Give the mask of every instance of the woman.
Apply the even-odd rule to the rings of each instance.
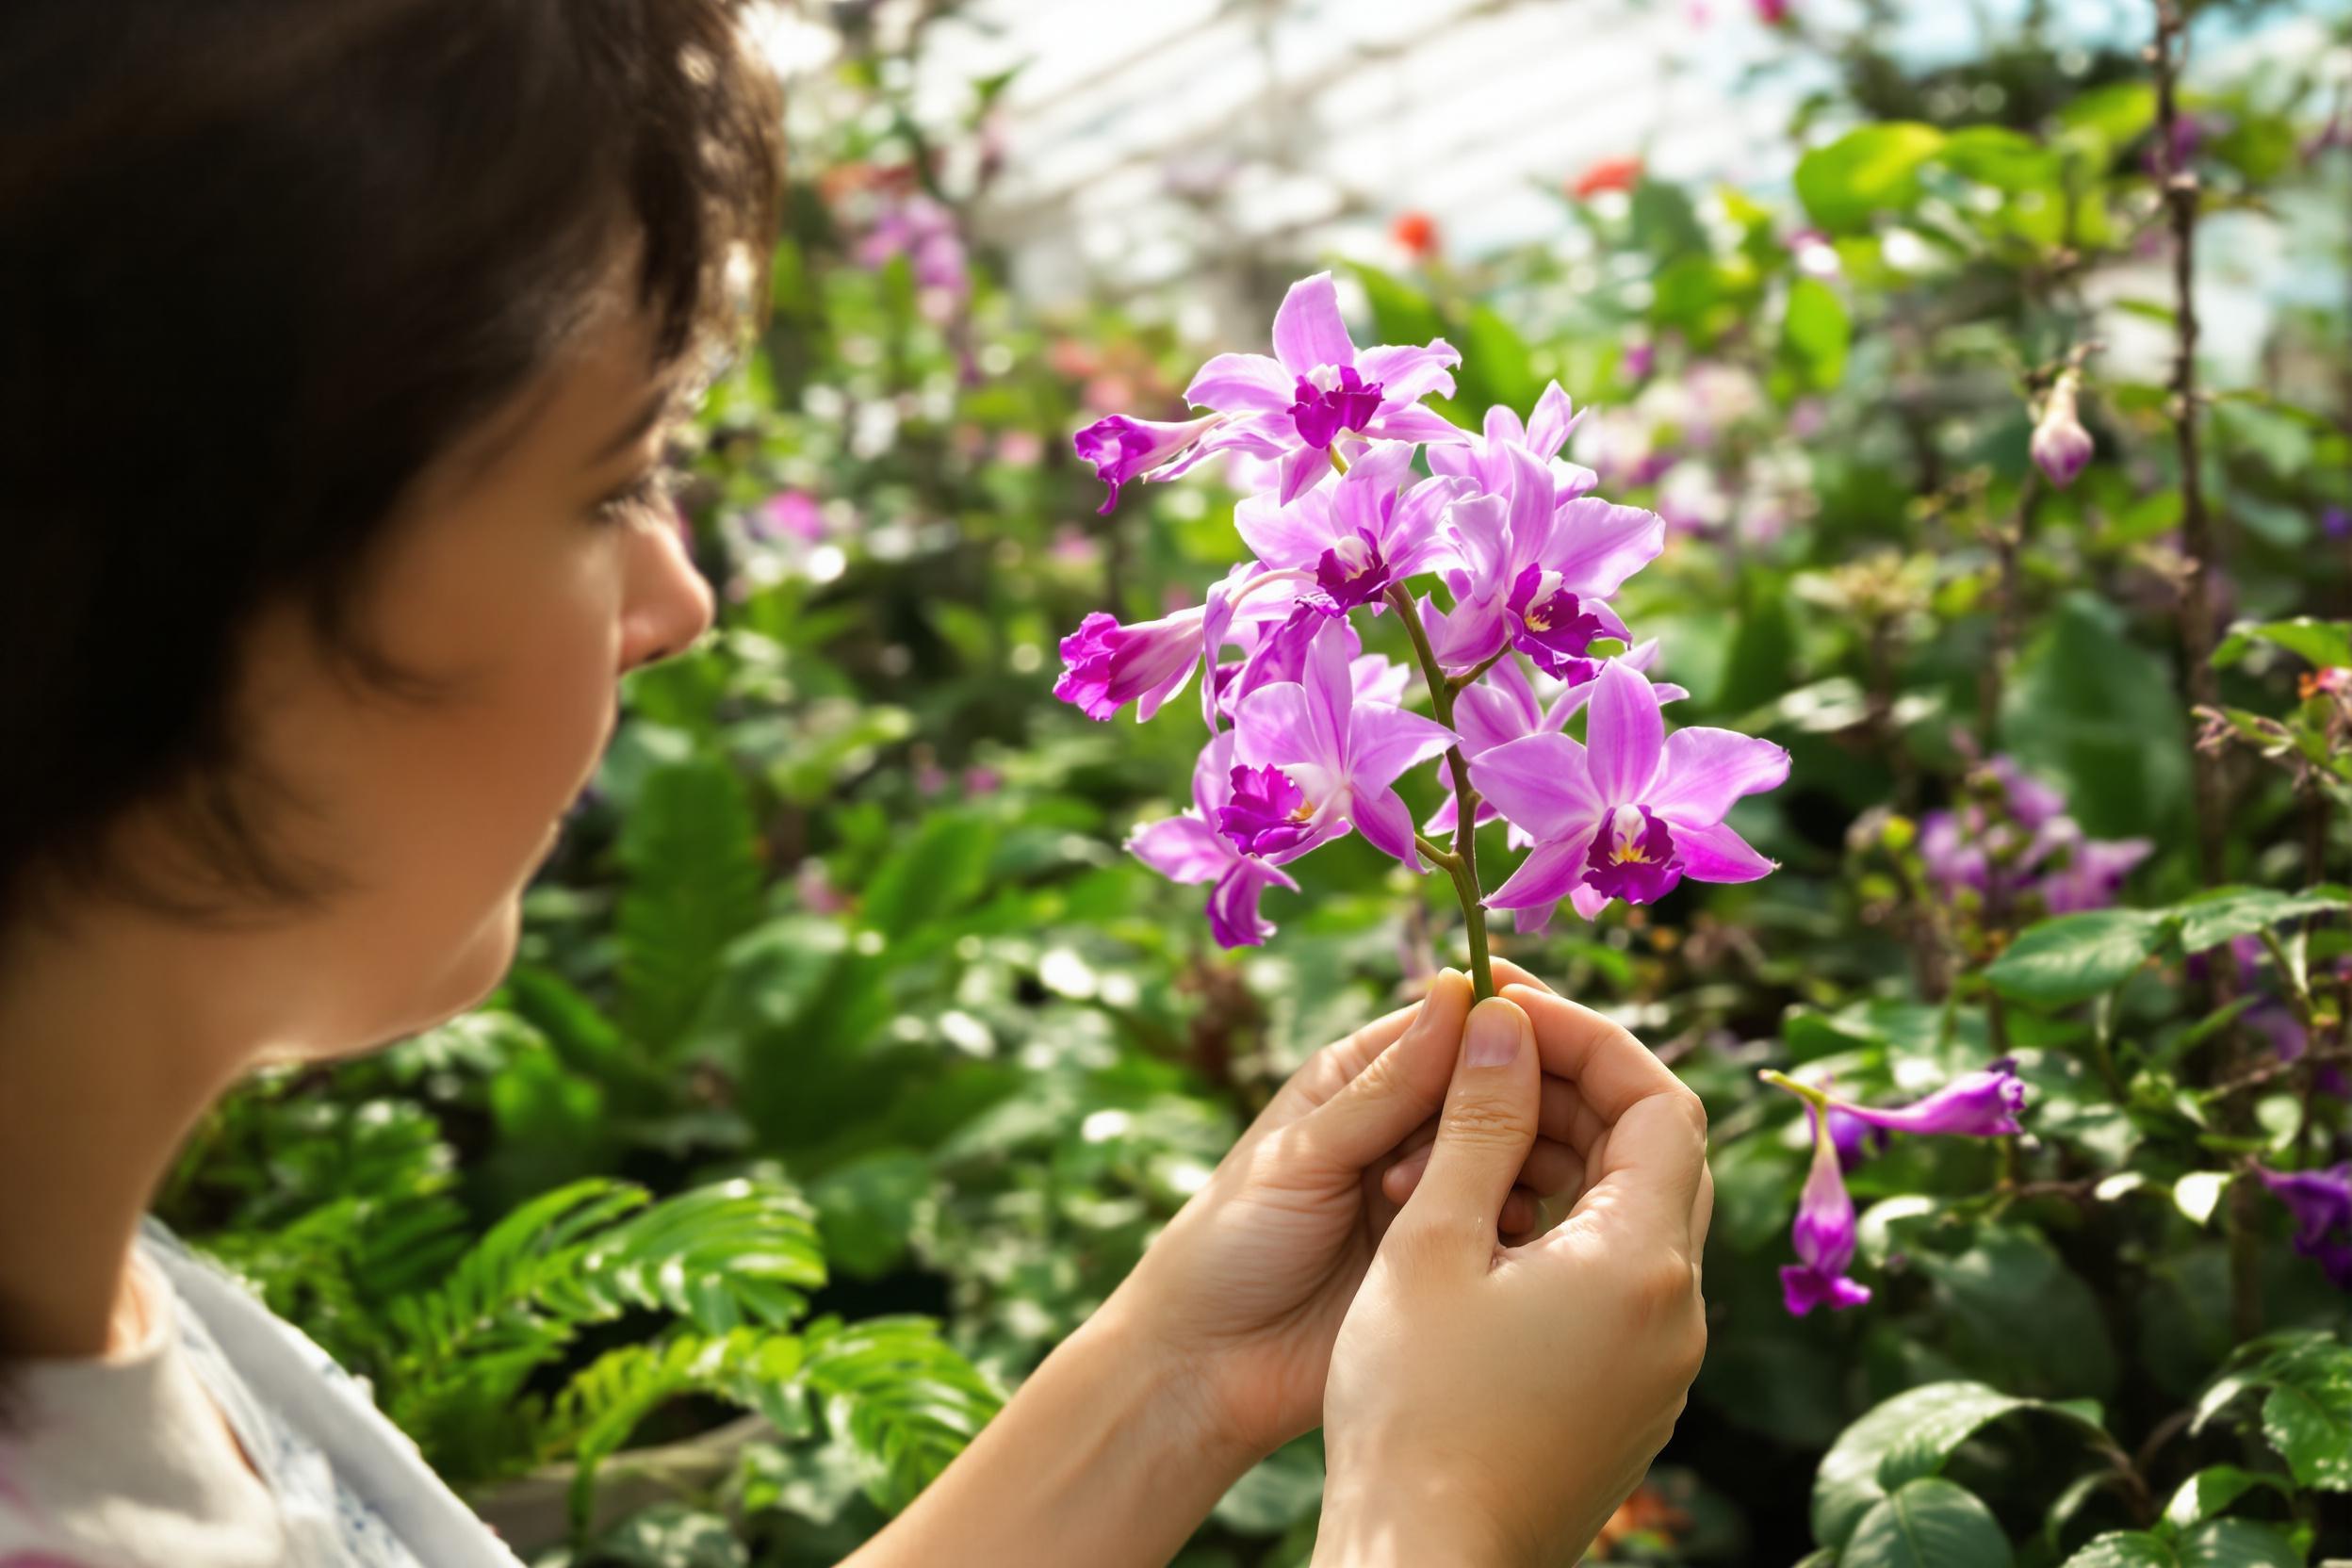
[[[776,103],[738,45],[731,0],[11,0],[0,12],[0,409],[5,424],[0,721],[12,747],[0,790],[0,1568],[512,1562],[323,1355],[139,1220],[179,1142],[210,1104],[257,1064],[362,1052],[450,1017],[493,988],[513,956],[519,898],[611,732],[618,677],[694,643],[712,612],[659,495],[662,435],[733,331],[774,215]],[[1666,1439],[1704,1343],[1696,1268],[1711,1200],[1698,1103],[1637,1041],[1512,971],[1506,997],[1472,1007],[1463,977],[1316,1055],[1282,1090],[1103,1309],[1050,1358],[965,1455],[857,1563],[1160,1563],[1245,1467],[1319,1420],[1331,1461],[1318,1562],[1506,1564],[1572,1560]]]

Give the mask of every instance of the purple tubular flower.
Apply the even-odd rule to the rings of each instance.
[[[1691,727],[1665,736],[1658,693],[1646,677],[1618,660],[1605,662],[1590,694],[1587,744],[1555,733],[1535,734],[1494,748],[1470,763],[1472,783],[1505,817],[1535,837],[1538,846],[1487,903],[1496,908],[1521,908],[1568,900],[1585,919],[1594,918],[1612,897],[1643,904],[1663,896],[1687,876],[1712,882],[1755,881],[1774,868],[1723,821],[1738,797],[1778,787],[1789,770],[1788,753],[1775,743],[1718,728]]]
[[[1438,755],[1456,739],[1446,727],[1401,709],[1359,702],[1352,667],[1353,640],[1337,622],[1319,629],[1309,646],[1302,681],[1268,683],[1247,695],[1235,712],[1235,760],[1246,768],[1278,768],[1301,792],[1302,825],[1319,830],[1343,823],[1360,832],[1378,848],[1418,871],[1422,869],[1408,811],[1392,784],[1405,770]]]
[[[2121,841],[2077,841],[2066,866],[2045,876],[2038,886],[2044,908],[2052,915],[2109,907],[2115,903],[2130,873],[2153,851],[2152,841],[2143,839]]]
[[[1147,720],[1186,683],[1200,659],[1204,609],[1198,607],[1153,620],[1124,627],[1107,612],[1092,612],[1059,645],[1067,668],[1054,687],[1054,695],[1079,708],[1094,720],[1105,721],[1130,701],[1137,703],[1137,720]]]
[[[1883,1152],[1890,1140],[1885,1130],[1873,1126],[1839,1106],[1833,1105],[1828,1111],[1827,1133],[1836,1149],[1841,1171],[1850,1172],[1875,1153]]]
[[[1141,860],[1181,884],[1212,883],[1207,911],[1215,939],[1224,948],[1261,944],[1275,929],[1259,915],[1259,899],[1268,885],[1297,890],[1297,883],[1279,868],[1279,863],[1305,853],[1315,842],[1303,841],[1280,855],[1262,857],[1239,851],[1215,825],[1232,798],[1233,735],[1230,731],[1212,738],[1196,762],[1193,784],[1194,811],[1140,827],[1126,845]]]
[[[2077,404],[2080,378],[2072,369],[2062,372],[2047,399],[2029,443],[2030,457],[2055,486],[2068,487],[2089,463],[2094,448],[2092,438],[2080,420]]]
[[[1911,1104],[1896,1109],[1875,1109],[1839,1102],[1835,1110],[1857,1122],[1886,1131],[1928,1135],[1984,1136],[2018,1134],[2021,1130],[2017,1119],[2026,1101],[2027,1087],[2015,1071],[2015,1058],[2001,1058],[1984,1069],[1962,1074],[1942,1088]]]
[[[1822,1112],[1813,1108],[1814,1152],[1809,1174],[1790,1233],[1798,1263],[1780,1269],[1786,1309],[1793,1315],[1804,1316],[1819,1306],[1837,1311],[1868,1303],[1871,1291],[1846,1276],[1856,1244],[1856,1215],[1845,1184],[1836,1144],[1823,1129]]]
[[[1200,368],[1184,393],[1187,403],[1233,416],[1232,426],[1208,438],[1210,449],[1239,449],[1280,463],[1277,504],[1287,505],[1331,470],[1329,450],[1343,435],[1413,443],[1455,443],[1467,439],[1463,432],[1419,401],[1432,392],[1452,395],[1454,384],[1448,368],[1461,362],[1459,353],[1440,338],[1421,348],[1388,346],[1356,350],[1341,318],[1331,276],[1326,271],[1294,283],[1278,311],[1273,327],[1274,356],[1229,353],[1215,356]]]
[[[1235,509],[1235,530],[1267,566],[1311,570],[1326,612],[1337,614],[1367,602],[1376,606],[1390,586],[1429,569],[1445,547],[1438,531],[1443,509],[1464,491],[1462,481],[1441,478],[1425,480],[1408,489],[1414,449],[1410,442],[1380,442],[1370,447],[1335,486],[1317,486],[1284,505],[1266,495],[1247,498]]]
[[[1164,481],[1177,477],[1200,458],[1200,439],[1222,421],[1222,416],[1214,415],[1183,422],[1148,421],[1122,416],[1108,416],[1076,433],[1072,443],[1078,456],[1095,466],[1097,477],[1106,483],[1109,491],[1097,514],[1107,514],[1115,508],[1122,484],[1134,480]]]
[[[2294,1244],[2298,1253],[2318,1261],[2333,1283],[2352,1291],[2352,1162],[2344,1162],[2328,1169],[2288,1173],[2255,1168],[2267,1188],[2286,1206],[2296,1226]]]

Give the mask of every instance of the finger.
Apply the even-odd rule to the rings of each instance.
[[[1473,992],[1468,977],[1449,969],[1435,978],[1415,1017],[1396,1039],[1344,1082],[1329,1099],[1298,1119],[1292,1132],[1314,1157],[1331,1167],[1356,1170],[1374,1164],[1441,1104]]]
[[[1436,1137],[1420,1179],[1396,1223],[1420,1234],[1439,1253],[1451,1250],[1465,1263],[1491,1259],[1497,1217],[1535,1140],[1539,1072],[1532,1031],[1526,1013],[1511,1002],[1493,997],[1478,1004],[1469,1014]]]
[[[1588,1153],[1592,1144],[1603,1129],[1599,1118],[1587,1107],[1573,1084],[1546,1073],[1541,1080],[1538,1131],[1542,1137],[1568,1146],[1581,1155]],[[1394,1152],[1400,1160],[1434,1140],[1439,1124],[1433,1115],[1405,1135]]]
[[[1419,1014],[1420,1002],[1394,1010],[1317,1051],[1293,1073],[1249,1128],[1242,1141],[1249,1141],[1297,1120],[1323,1102],[1401,1037]]]
[[[1497,956],[1489,958],[1494,983],[1498,990],[1502,988],[1515,984],[1527,986],[1548,993],[1553,989],[1540,978],[1511,961]]]
[[[1642,1248],[1664,1245],[1686,1258],[1695,1257],[1694,1220],[1700,1190],[1706,1179],[1706,1115],[1696,1096],[1677,1082],[1670,1088],[1640,1097],[1612,1124],[1598,1154],[1599,1168],[1562,1228],[1612,1230]]]
[[[1528,1235],[1536,1229],[1541,1216],[1539,1196],[1524,1187],[1514,1187],[1505,1200],[1499,1214],[1496,1227],[1500,1237],[1508,1241],[1511,1238]]]
[[[1584,1156],[1558,1142],[1539,1135],[1518,1176],[1518,1188],[1539,1197],[1548,1197],[1580,1187],[1586,1171]],[[1429,1143],[1425,1141],[1410,1149],[1381,1174],[1380,1191],[1399,1206],[1409,1199],[1428,1163]]]
[[[1682,1089],[1678,1079],[1643,1044],[1617,1023],[1590,1009],[1544,990],[1517,985],[1506,988],[1507,996],[1527,1012],[1532,1025],[1544,1071],[1571,1082],[1605,1125],[1617,1121],[1637,1102],[1645,1096]]]
[[[1715,1186],[1710,1168],[1703,1165],[1700,1183],[1693,1205],[1690,1221],[1691,1257],[1695,1261],[1703,1256],[1707,1238],[1711,1223]]]

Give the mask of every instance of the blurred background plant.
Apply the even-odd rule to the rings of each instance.
[[[1282,283],[1333,261],[1364,340],[1462,346],[1461,419],[1561,382],[1590,415],[1570,453],[1678,532],[1622,608],[1673,645],[1679,719],[1770,734],[1796,756],[1789,786],[1735,819],[1786,871],[1756,887],[1698,888],[1499,949],[1634,1028],[1709,1102],[1718,1183],[1708,1361],[1674,1443],[1594,1550],[1619,1561],[2278,1563],[2352,1554],[2352,1310],[2345,1057],[2352,554],[2352,34],[2340,7],[2209,1],[2164,39],[2151,6],[1717,0],[1675,8],[1259,0],[1150,8],[845,0],[771,11],[761,37],[789,76],[792,176],[766,327],[678,447],[681,509],[723,609],[706,645],[629,680],[621,734],[530,906],[522,961],[484,1007],[375,1059],[262,1079],[201,1129],[160,1210],[342,1357],[511,1536],[568,1564],[824,1564],[877,1529],[1114,1284],[1306,1052],[1406,998],[1456,946],[1450,897],[1350,841],[1323,853],[1267,948],[1220,954],[1186,890],[1120,853],[1128,828],[1178,808],[1195,737],[1174,719],[1111,737],[1051,696],[1056,636],[1102,605],[1133,619],[1192,601],[1230,557],[1230,491],[1136,485],[1110,517],[1069,435],[1106,411],[1167,418],[1205,351],[1256,347]],[[1890,1105],[2006,1054],[2030,1089],[2022,1136],[1850,1141],[1866,1308],[1790,1318],[1776,1287],[1809,1146],[1801,1104],[1756,1082],[1767,1066]],[[1322,1472],[1313,1437],[1253,1470],[1179,1560],[1190,1568],[1272,1568],[1307,1560]]]

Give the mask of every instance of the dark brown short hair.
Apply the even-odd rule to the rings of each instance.
[[[317,891],[268,844],[269,785],[246,770],[229,718],[238,634],[259,608],[297,595],[365,673],[347,612],[373,545],[416,476],[543,373],[629,244],[665,361],[700,352],[758,298],[778,186],[780,119],[773,83],[741,44],[740,0],[6,0],[0,7],[0,923],[20,913],[37,872],[158,900],[140,868],[108,863],[106,830],[129,807],[166,800],[186,813],[208,884],[226,901]]]

